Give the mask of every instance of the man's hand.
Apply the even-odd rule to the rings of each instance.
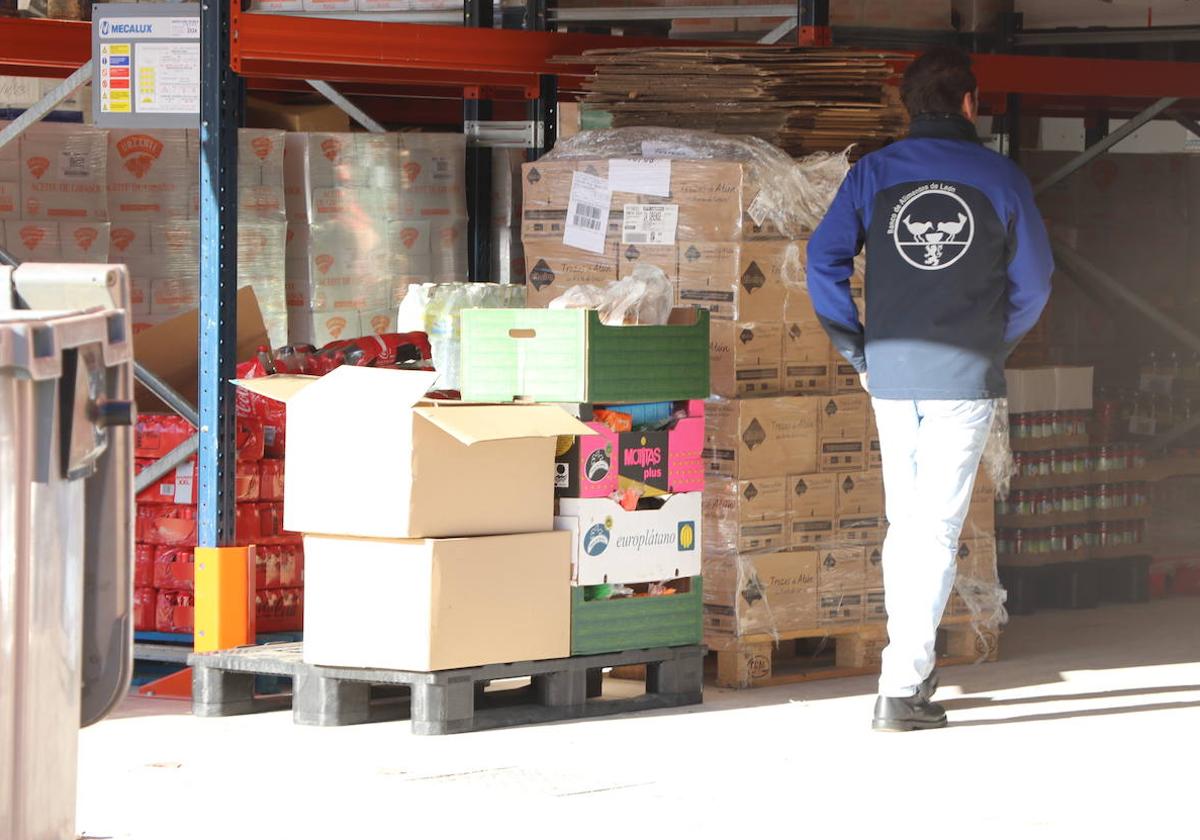
[[[868,382],[868,372],[863,372],[859,374],[860,383],[863,389],[869,393]]]

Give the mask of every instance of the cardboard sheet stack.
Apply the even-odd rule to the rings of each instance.
[[[288,222],[286,269],[290,341],[321,345],[333,339],[393,331],[398,304],[410,283],[466,280],[466,245],[465,138],[460,134],[288,133],[285,157],[285,183]]]
[[[199,306],[199,157],[197,132],[188,130],[103,130],[73,124],[41,123],[30,127],[17,141],[0,150],[0,242],[21,261],[117,262],[129,265],[135,330],[153,325]],[[286,333],[283,288],[284,227],[282,177],[283,132],[242,129],[239,136],[239,286],[254,286],[273,341],[281,343]]]
[[[906,118],[894,88],[886,86],[893,73],[886,54],[839,49],[819,50],[778,47],[734,47],[621,49],[588,51],[587,61],[596,65],[595,75],[584,84],[588,92],[584,107],[611,113],[613,126],[663,126],[758,137],[795,156],[821,151],[839,151],[855,143],[854,155],[864,154],[903,134]]]
[[[796,163],[751,141],[682,131],[619,129],[586,133],[524,169],[524,224],[530,306],[544,306],[569,287],[621,278],[643,261],[659,266],[676,285],[678,305],[704,308],[710,315],[710,399],[705,409],[703,550],[705,641],[712,649],[739,650],[743,637],[816,635],[885,621],[881,559],[886,524],[878,431],[855,371],[834,351],[815,314],[805,286],[805,241],[847,169],[845,158]],[[995,598],[994,514],[990,483],[981,481],[960,551],[962,586],[978,581]],[[865,319],[864,279],[860,270],[851,280],[852,292]],[[947,615],[967,615],[971,607],[958,595]],[[840,166],[840,175],[832,178],[815,163]]]

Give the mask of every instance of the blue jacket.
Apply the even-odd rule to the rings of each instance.
[[[970,122],[959,116],[930,116],[914,119],[909,137],[862,158],[850,171],[808,246],[807,283],[814,309],[838,351],[860,372],[868,372],[871,396],[885,399],[979,399],[1005,396],[1004,362],[1018,342],[1036,323],[1049,297],[1053,263],[1048,238],[1028,180],[1012,161],[981,146]],[[865,330],[850,293],[853,259],[866,245],[867,253]]]

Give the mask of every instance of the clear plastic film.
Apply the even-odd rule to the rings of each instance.
[[[285,188],[288,222],[286,273],[290,340],[320,345],[332,340],[394,329],[394,312],[412,284],[461,282],[467,277],[466,254],[465,140],[462,135],[407,133],[288,133],[285,145]]]
[[[750,642],[825,635],[886,622],[881,552],[887,528],[878,433],[866,394],[709,401],[706,407],[704,518],[702,532],[706,641],[715,648]],[[964,627],[985,639],[1005,620],[1004,593],[997,581],[993,483],[987,466],[982,467],[957,550],[957,580],[942,623]]]
[[[797,160],[759,138],[677,129],[634,127],[585,131],[557,144],[552,152],[537,162],[591,161],[593,166],[612,160],[670,161],[670,199],[680,202],[680,227],[684,233],[716,232],[727,238],[752,238],[759,235],[799,239],[813,230],[823,217],[850,165],[846,151],[838,154],[820,153]],[[683,206],[690,201],[708,206],[696,211],[694,220],[686,217]],[[605,167],[596,167],[599,176],[614,180]],[[615,207],[623,190],[613,184]]]
[[[525,287],[490,283],[421,283],[408,285],[395,321],[398,332],[422,331],[429,336],[435,371],[439,374],[436,388],[444,390],[458,390],[460,384],[461,312],[465,309],[491,308],[495,309],[522,308],[525,303]]]
[[[602,322],[610,326],[637,325],[663,325],[667,323],[674,304],[674,289],[662,269],[651,265],[637,265],[628,276],[605,286],[582,286],[569,289],[561,296],[550,302],[549,308],[582,308],[599,310]]]
[[[522,168],[522,236],[531,306],[544,306],[571,287],[594,285],[627,276],[638,264],[660,267],[677,289],[677,305],[705,307],[713,319],[737,321],[781,321],[789,288],[804,288],[806,237],[819,222],[849,167],[845,155],[820,154],[797,161],[759,139],[666,129],[627,128],[584,132],[559,144],[551,154]]]

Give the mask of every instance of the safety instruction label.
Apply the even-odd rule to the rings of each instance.
[[[132,45],[128,43],[106,43],[101,45],[100,64],[100,97],[101,111],[115,113],[130,113],[132,109]]]
[[[160,113],[183,114],[199,112],[200,98],[200,43],[182,42],[140,43],[136,45],[137,88],[136,93],[137,111],[145,113]]]

